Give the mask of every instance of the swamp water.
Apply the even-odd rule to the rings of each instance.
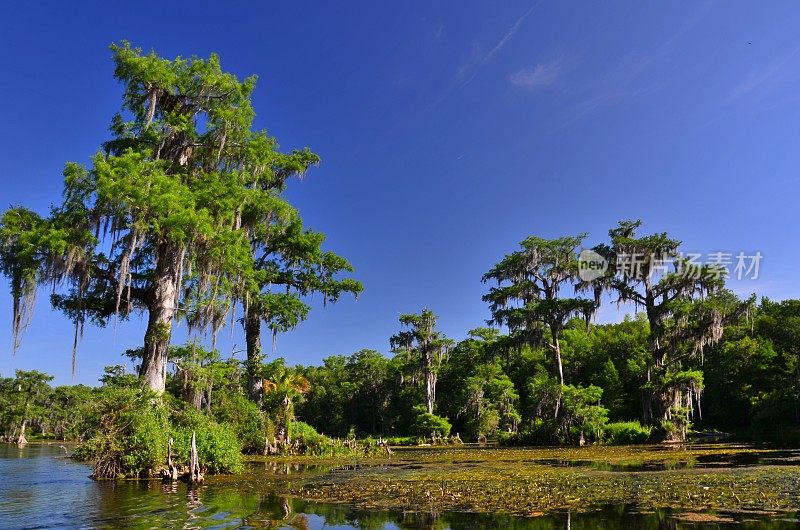
[[[95,482],[88,478],[89,467],[66,458],[58,444],[20,447],[0,444],[0,529],[67,528],[206,528],[389,529],[412,528],[451,529],[505,528],[514,529],[642,529],[713,528],[770,529],[799,528],[800,452],[767,450],[729,444],[691,447],[670,451],[663,448],[453,449],[400,450],[390,459],[373,459],[356,462],[302,460],[298,461],[251,461],[245,474],[234,477],[212,477],[200,487],[149,481]]]

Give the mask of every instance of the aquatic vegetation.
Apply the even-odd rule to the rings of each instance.
[[[15,492],[0,497],[0,520],[8,527],[22,528],[34,526],[110,528],[203,528],[207,527],[296,528],[318,528],[322,527],[376,529],[407,528],[449,529],[490,528],[537,530],[561,528],[600,528],[607,530],[638,528],[672,528],[715,529],[726,528],[724,521],[734,521],[741,529],[784,530],[796,528],[797,513],[761,508],[717,508],[706,510],[684,507],[651,507],[635,502],[594,505],[587,507],[577,503],[566,508],[507,513],[501,505],[488,511],[448,511],[435,508],[414,510],[375,507],[366,502],[305,500],[287,491],[309,482],[356,479],[360,472],[384,472],[390,475],[396,467],[406,468],[409,473],[422,468],[435,469],[437,460],[445,460],[462,467],[481,467],[484,462],[462,459],[458,455],[505,460],[505,455],[555,457],[558,451],[548,448],[524,451],[467,449],[461,452],[450,449],[401,451],[397,458],[363,459],[316,459],[250,459],[243,475],[219,475],[210,477],[200,486],[152,481],[93,482],[88,479],[85,467],[63,457],[57,445],[31,444],[22,449],[10,444],[0,444],[0,467],[4,472],[4,492]],[[714,459],[721,463],[737,455],[751,454],[749,450],[731,453],[735,448],[719,446],[702,455],[693,447],[696,462]],[[41,456],[50,456],[48,462],[58,473],[39,473]],[[787,451],[767,451],[757,453],[766,458],[792,457]],[[591,448],[585,452],[588,458],[610,453],[604,448]],[[649,447],[644,453],[647,458],[662,451]],[[620,450],[612,453],[617,462],[624,460]],[[34,457],[25,467],[24,454]],[[44,488],[50,488],[48,495],[37,494]],[[439,495],[435,490],[431,500],[436,501]],[[621,476],[629,473],[606,473]]]
[[[692,511],[715,509],[758,510],[787,510],[800,508],[800,468],[791,461],[784,466],[760,465],[737,467],[702,467],[709,463],[727,464],[732,457],[754,453],[753,446],[720,444],[704,446],[598,446],[579,448],[476,449],[464,448],[399,449],[393,457],[342,460],[328,459],[311,468],[302,467],[311,459],[286,459],[258,465],[284,467],[289,470],[284,474],[267,474],[253,469],[241,477],[221,478],[240,486],[260,487],[308,500],[352,504],[358,508],[434,512],[449,511],[498,512],[520,515],[533,515],[561,509],[586,510],[601,505],[633,503],[642,509],[668,508]],[[759,455],[785,455],[780,451],[760,450]]]

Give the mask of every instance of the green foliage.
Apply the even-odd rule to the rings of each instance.
[[[292,422],[291,430],[294,438],[300,445],[304,454],[315,456],[331,456],[335,453],[331,439],[320,434],[310,425],[304,422],[298,421]]]
[[[414,411],[416,414],[414,421],[414,427],[418,435],[427,437],[434,434],[440,437],[448,436],[451,429],[451,425],[447,418],[428,413],[424,405],[419,405],[414,407]]]
[[[643,426],[637,421],[627,421],[625,422],[619,422],[609,423],[604,426],[603,433],[603,441],[608,444],[615,445],[639,444],[644,443],[649,439],[652,429],[650,426]]]
[[[38,427],[43,435],[48,434],[61,440],[75,440],[82,439],[88,434],[86,430],[91,420],[86,404],[94,398],[94,389],[84,385],[75,385],[73,386],[60,386],[53,389],[44,400],[43,409],[45,413]]]
[[[382,438],[391,446],[411,446],[419,444],[419,437],[415,436],[390,436]]]
[[[560,394],[561,405],[558,416],[549,415],[541,416],[539,422],[535,416],[533,421],[525,424],[518,433],[505,435],[501,439],[502,443],[510,445],[531,445],[564,444],[573,445],[601,441],[608,418],[608,410],[600,404],[603,389],[591,385],[587,387],[569,385],[561,386],[545,375],[539,375],[529,384],[532,392],[541,392],[544,396],[539,402],[557,399]],[[549,405],[542,407],[549,411]]]
[[[135,477],[144,476],[166,463],[167,445],[171,431],[168,410],[164,405],[160,405],[152,394],[135,389],[118,387],[110,387],[89,404],[91,415],[95,420],[91,426],[91,437],[74,451],[74,455],[77,459],[94,461],[93,475],[97,478]]]
[[[609,243],[596,246],[595,251],[605,258],[610,266],[602,277],[576,285],[579,290],[593,290],[598,298],[605,289],[617,296],[620,303],[631,303],[647,315],[649,327],[648,341],[647,384],[642,386],[644,401],[644,420],[655,428],[666,439],[683,440],[688,429],[694,408],[699,405],[699,393],[702,387],[694,376],[684,381],[681,374],[687,374],[683,365],[703,356],[705,347],[717,345],[722,338],[725,325],[736,323],[752,306],[754,298],[743,302],[724,288],[725,272],[721,266],[714,264],[696,264],[680,252],[680,242],[663,233],[640,235],[641,220],[619,222],[617,227],[609,230]]]
[[[184,318],[191,328],[216,333],[240,302],[255,325],[247,327],[249,367],[256,371],[261,361],[260,326],[262,319],[274,333],[290,329],[306,318],[309,308],[303,297],[320,292],[325,302],[334,302],[344,293],[360,293],[361,283],[338,275],[354,270],[347,260],[321,248],[325,235],[304,229],[299,213],[282,197],[288,178],[301,176],[320,159],[307,148],[282,154],[274,138],[252,128],[255,113],[251,102],[256,76],[242,80],[223,70],[218,56],[166,59],[121,42],[111,46],[115,78],[123,84],[122,110],[111,119],[111,137],[86,167],[76,163],[65,164],[63,200],[46,218],[19,206],[0,215],[0,272],[12,282],[14,350],[27,325],[38,285],[52,285],[52,304],[74,321],[76,342],[87,320],[102,326],[114,317],[124,319],[136,309],[151,314],[143,339],[140,372],[151,389],[161,394],[165,389],[165,351],[169,346],[173,321]]]
[[[448,338],[436,328],[438,318],[430,309],[425,309],[419,314],[402,314],[399,319],[401,324],[405,329],[390,337],[390,344],[394,351],[412,371],[407,374],[413,382],[419,382],[424,389],[424,400],[428,413],[433,414],[436,398],[436,389],[438,374],[441,368],[454,344],[453,340]]]
[[[213,408],[214,415],[220,423],[231,425],[245,453],[260,453],[264,450],[265,439],[274,437],[274,425],[266,418],[257,405],[240,392],[230,392],[215,400]]]
[[[157,468],[166,461],[166,449],[169,435],[171,431],[166,411],[159,407],[154,407],[150,409],[146,408],[121,417],[120,422],[130,422],[130,427],[118,433],[110,433],[119,444],[119,455],[123,471],[128,476],[139,476],[149,470]],[[99,436],[108,435],[104,433]]]
[[[117,387],[134,388],[140,386],[140,381],[137,375],[126,373],[125,366],[119,365],[118,365],[104,367],[104,373],[100,380],[103,385]]]
[[[538,446],[553,445],[561,442],[556,438],[555,434],[557,427],[553,419],[548,419],[540,422],[524,424],[516,433],[504,433],[499,438],[499,444],[503,446]]]
[[[264,367],[275,388],[263,399],[264,411],[246,397],[242,367],[222,361],[223,376],[200,377],[214,353],[197,348],[194,359],[188,347],[173,348],[171,353],[183,367],[170,374],[164,401],[166,417],[140,389],[139,381],[120,366],[106,368],[101,388],[74,386],[50,388],[47,374],[22,372],[11,378],[0,378],[0,424],[6,437],[13,439],[25,417],[28,436],[87,440],[77,452],[86,458],[116,462],[116,472],[133,476],[163,466],[165,431],[180,439],[183,448],[193,426],[208,430],[210,438],[202,442],[210,467],[218,471],[235,470],[234,445],[249,453],[262,453],[266,440],[274,440],[288,417],[290,437],[299,443],[290,452],[324,455],[351,454],[370,449],[361,443],[356,449],[327,437],[380,436],[397,445],[414,445],[433,431],[459,433],[466,442],[483,433],[506,444],[577,444],[580,440],[614,444],[637,443],[650,436],[681,438],[693,423],[695,429],[734,428],[765,434],[772,425],[786,432],[799,423],[796,415],[797,359],[794,324],[800,314],[800,303],[765,301],[750,314],[751,321],[728,325],[720,342],[707,348],[703,365],[697,357],[688,360],[647,385],[648,323],[640,316],[617,323],[593,326],[588,332],[582,322],[568,322],[562,337],[565,371],[576,384],[561,387],[553,374],[553,359],[547,348],[520,347],[488,329],[477,330],[454,347],[440,373],[437,416],[427,416],[420,387],[403,382],[413,371],[401,355],[389,360],[373,350],[362,350],[350,356],[329,356],[321,366],[290,368],[281,360]],[[643,394],[660,388],[668,390],[670,418],[655,429],[630,420],[640,415]],[[214,398],[198,412],[184,390],[184,375],[190,367],[205,394],[213,381]],[[694,388],[691,407],[686,401],[687,388]],[[703,390],[702,419],[696,403]],[[556,400],[560,400],[559,417],[553,414]],[[126,355],[137,360],[140,354],[134,350]],[[617,394],[609,401],[605,393],[609,390]]]
[[[581,316],[588,323],[600,301],[577,297],[566,297],[561,293],[562,289],[576,286],[578,282],[578,261],[577,252],[587,234],[580,234],[576,236],[548,239],[532,236],[520,242],[521,249],[506,256],[482,277],[482,282],[493,281],[497,283],[482,299],[490,304],[493,324],[508,326],[513,339],[519,344],[538,345],[543,344],[545,335],[549,335],[549,344],[554,353],[556,366],[555,374],[563,386],[565,382],[560,344],[561,333],[568,320],[576,316]]]
[[[242,471],[242,445],[237,437],[236,430],[231,424],[217,423],[212,417],[192,409],[186,409],[173,414],[172,436],[174,437],[176,455],[178,463],[188,463],[192,432],[195,433],[199,461],[202,468],[207,470],[211,473],[234,473]]]
[[[329,435],[342,437],[346,435],[349,426],[357,420],[353,411],[359,403],[353,397],[353,390],[355,386],[352,375],[346,370],[347,358],[343,356],[330,356],[325,358],[320,366],[311,366],[300,369],[309,382],[309,391],[298,404],[296,413],[298,418],[313,425],[322,432]]]
[[[263,365],[261,325],[274,334],[292,330],[310,314],[309,295],[319,294],[326,303],[363,290],[347,260],[324,249],[325,235],[305,227],[298,211],[282,197],[289,179],[303,176],[320,158],[307,148],[284,153],[266,132],[253,130],[255,76],[241,80],[223,70],[218,56],[165,59],[122,42],[111,46],[116,78],[124,86],[120,112],[112,118],[111,136],[87,166],[67,162],[63,172],[63,199],[44,217],[24,207],[12,207],[0,214],[0,272],[10,281],[14,351],[30,319],[37,287],[52,285],[51,303],[74,321],[76,342],[86,322],[101,325],[137,311],[152,312],[141,348],[127,352],[158,396],[141,390],[141,381],[118,365],[106,368],[100,388],[50,386],[51,377],[35,370],[0,379],[0,424],[5,440],[24,434],[86,440],[76,454],[96,461],[96,476],[143,475],[163,465],[168,436],[176,438],[176,459],[185,460],[189,436],[196,431],[203,463],[210,472],[233,472],[241,468],[240,451],[259,452],[270,438],[295,439],[311,454],[326,454],[340,447],[314,428],[335,436],[463,433],[505,437],[511,442],[576,443],[582,441],[635,442],[650,434],[682,440],[692,425],[744,428],[800,425],[800,301],[740,300],[726,289],[718,267],[693,264],[680,253],[681,242],[665,233],[640,234],[641,221],[620,221],[595,250],[609,261],[607,274],[591,281],[579,278],[577,255],[586,234],[551,239],[529,236],[482,277],[496,283],[483,298],[492,312],[491,323],[508,327],[509,336],[491,328],[478,328],[457,345],[437,330],[437,316],[430,310],[400,316],[401,331],[391,337],[392,360],[373,350],[326,358],[322,367],[289,367],[282,359]],[[173,321],[183,318],[191,329],[217,332],[237,304],[243,305],[247,349],[246,374],[234,359],[223,361],[217,351],[194,344],[169,347]],[[640,316],[615,324],[589,326],[604,292],[635,306]],[[647,426],[621,421],[641,416]],[[176,370],[167,377],[167,358]],[[706,418],[700,417],[705,390]]]
[[[607,409],[599,404],[604,389],[594,386],[583,387],[570,385],[565,385],[562,390],[562,403],[563,411],[557,419],[559,423],[558,432],[563,441],[575,443],[582,438],[588,441],[595,441],[601,439],[604,427],[607,422]]]
[[[293,434],[294,446],[298,448],[299,453],[307,456],[324,457],[349,456],[365,456],[378,453],[377,445],[370,439],[358,441],[353,437],[349,437],[345,440],[334,440],[317,432],[311,425],[301,421],[292,421],[291,430]]]
[[[470,441],[483,434],[510,444],[640,443],[644,438],[683,440],[690,428],[785,426],[800,425],[800,301],[773,302],[766,299],[743,320],[738,318],[749,303],[740,301],[706,271],[690,281],[666,272],[648,287],[638,276],[622,274],[600,278],[598,285],[575,283],[573,259],[557,260],[576,239],[550,240],[531,239],[486,276],[501,281],[489,297],[501,313],[505,302],[520,306],[504,314],[503,324],[520,324],[507,336],[492,328],[477,328],[456,345],[436,330],[436,316],[430,311],[400,317],[404,329],[392,337],[393,359],[367,348],[346,356],[328,356],[321,366],[289,367],[282,358],[263,365],[261,355],[246,360],[246,373],[235,359],[221,360],[218,353],[193,343],[168,349],[176,372],[168,374],[163,410],[139,390],[139,381],[120,366],[107,367],[100,389],[49,386],[47,374],[20,372],[13,378],[0,379],[0,421],[8,439],[25,426],[32,436],[83,437],[89,439],[77,453],[107,463],[106,475],[148,473],[162,464],[164,433],[175,435],[181,460],[192,429],[197,431],[210,472],[236,471],[239,451],[260,452],[276,438],[278,451],[322,455],[374,450],[378,435],[401,444],[456,431]],[[304,300],[293,297],[304,289],[335,289],[317,276],[348,268],[342,260],[321,251],[322,234],[305,231],[292,208],[274,198],[249,205],[247,215],[281,214],[276,226],[251,225],[259,234],[277,238],[271,255],[253,275],[253,281],[279,286],[281,278],[302,276],[307,284],[289,297],[263,290],[252,299],[274,318],[274,332],[294,326],[304,314]],[[63,228],[22,211],[10,211],[3,230],[7,274],[23,273],[41,258],[30,241],[50,240]],[[549,273],[564,279],[561,283],[582,289],[609,289],[622,299],[649,310],[615,324],[587,326],[583,304],[571,306],[546,279]],[[622,223],[610,233],[611,243],[597,249],[612,257],[628,250],[645,250],[653,258],[670,258],[675,266],[688,266],[676,255],[679,243],[662,234],[636,236],[637,223]],[[195,299],[185,313],[217,318],[224,301]],[[68,180],[76,194],[89,188],[92,172],[71,166]],[[114,171],[141,170],[143,161],[120,154],[115,161],[100,161],[96,164],[119,164]],[[538,271],[528,283],[511,274],[526,263]],[[256,403],[248,400],[251,389],[244,376],[257,376],[259,392]],[[180,219],[173,219],[158,229],[186,233]],[[137,362],[145,360],[144,347],[125,353]],[[234,285],[233,277],[214,277],[226,289]],[[372,441],[363,446],[351,440],[369,434]],[[205,183],[210,190],[227,183],[213,180]],[[545,320],[545,309],[561,319]],[[151,167],[156,182],[163,168]],[[541,290],[553,290],[554,304]],[[646,425],[627,421],[640,416]],[[197,278],[191,278],[188,287],[197,288]],[[115,174],[102,183],[112,186]],[[149,330],[159,335],[162,324]]]
[[[265,377],[262,382],[262,406],[270,418],[274,421],[279,437],[285,440],[291,440],[293,436],[292,429],[294,422],[294,405],[296,400],[310,390],[310,382],[298,371],[286,366],[282,357],[266,365],[264,369]]]
[[[453,430],[471,440],[479,435],[494,436],[500,432],[515,432],[521,420],[518,408],[520,397],[513,381],[503,370],[503,360],[499,354],[498,331],[492,328],[479,328],[470,332],[470,338],[460,342],[451,353],[449,361],[443,369],[439,385],[441,390],[438,410],[453,420]]]
[[[292,427],[294,434],[295,438],[304,440],[305,441],[314,441],[323,438],[323,435],[319,434],[312,426],[304,422],[300,421],[293,421]]]
[[[172,437],[175,443],[175,461],[179,466],[188,464],[190,443],[192,432],[196,433],[198,453],[202,468],[212,473],[236,472],[241,470],[242,465],[241,454],[242,448],[237,439],[235,431],[230,425],[217,423],[213,418],[192,409],[183,409],[161,403],[151,394],[137,389],[110,387],[101,393],[90,406],[97,423],[93,424],[92,436],[75,450],[74,454],[77,459],[94,461],[94,476],[98,478],[141,477],[153,475],[166,465],[168,440]]]
[[[33,423],[41,424],[46,421],[47,415],[46,405],[52,393],[51,389],[48,384],[54,377],[36,370],[25,371],[16,369],[15,378],[3,380],[2,391],[0,398],[0,419],[4,428],[6,438],[10,441],[18,441],[21,435],[25,437],[32,432],[28,427]]]
[[[247,210],[242,220],[253,234],[251,241],[255,266],[253,281],[248,284],[247,303],[245,307],[245,331],[247,347],[247,369],[253,398],[257,399],[259,380],[262,376],[261,325],[265,324],[275,337],[279,333],[292,329],[307,317],[311,307],[305,301],[307,296],[316,293],[322,294],[324,304],[336,302],[343,293],[359,294],[363,289],[361,283],[349,278],[340,278],[340,274],[353,272],[353,267],[347,260],[321,248],[324,238],[323,234],[303,229],[301,220],[294,210],[275,204],[273,208]],[[317,161],[315,156],[287,170],[287,174],[302,174],[307,168],[309,163]]]

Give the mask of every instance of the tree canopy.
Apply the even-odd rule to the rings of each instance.
[[[320,159],[308,149],[280,153],[276,140],[263,131],[254,130],[251,97],[256,81],[255,75],[242,80],[222,70],[218,56],[165,59],[123,43],[111,45],[116,77],[123,86],[122,108],[111,121],[111,136],[87,166],[72,162],[65,166],[63,200],[44,218],[21,206],[7,210],[0,221],[0,270],[12,280],[14,348],[28,323],[38,285],[53,286],[52,303],[75,322],[74,348],[87,320],[102,326],[113,318],[125,319],[136,310],[148,314],[140,374],[147,385],[157,392],[164,392],[172,326],[175,318],[184,318],[191,327],[215,334],[241,303],[246,314],[263,318],[274,332],[291,328],[308,313],[300,296],[320,290],[331,301],[344,291],[359,293],[361,285],[352,280],[335,280],[336,273],[353,269],[345,259],[321,250],[322,234],[304,231],[298,213],[280,196],[289,178],[301,175]],[[264,291],[267,285],[288,285],[294,293],[277,294]]]

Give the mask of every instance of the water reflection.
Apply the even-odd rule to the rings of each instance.
[[[277,495],[275,488],[256,482],[234,484],[212,480],[198,487],[190,487],[182,483],[165,484],[153,481],[94,482],[88,478],[89,469],[64,457],[58,446],[31,445],[22,449],[2,444],[0,451],[0,528],[157,528],[275,528],[320,529],[324,528],[377,530],[424,529],[458,530],[491,528],[524,529],[632,529],[637,530],[694,528],[781,529],[798,528],[797,515],[732,512],[712,514],[684,514],[668,510],[642,512],[634,505],[605,506],[589,512],[530,513],[528,517],[516,517],[494,514],[457,513],[414,513],[369,509],[358,509],[345,505],[306,502]],[[261,473],[293,476],[306,472],[329,472],[331,468],[270,463],[259,466]]]

